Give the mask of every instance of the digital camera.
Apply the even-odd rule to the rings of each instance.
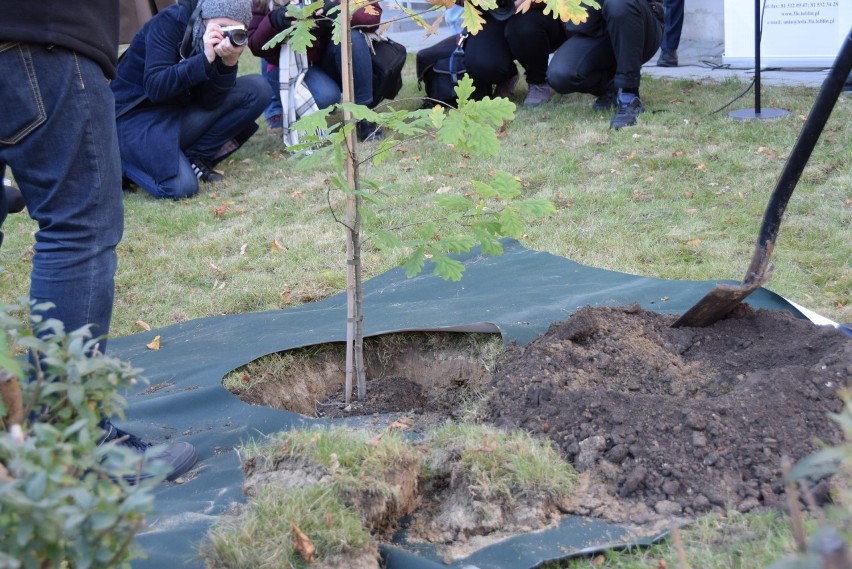
[[[247,32],[244,26],[240,25],[230,26],[222,27],[221,30],[225,38],[229,38],[231,43],[235,46],[242,46],[246,44],[248,40]]]

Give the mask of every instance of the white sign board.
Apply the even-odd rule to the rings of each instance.
[[[761,8],[762,32],[760,51],[761,67],[830,67],[852,27],[852,0],[757,0]],[[725,45],[724,62],[736,67],[754,67],[755,45],[755,2],[747,0],[725,0],[724,9]]]

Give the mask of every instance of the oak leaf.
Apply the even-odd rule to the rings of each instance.
[[[135,324],[145,331],[150,331],[151,329],[150,325],[148,324],[144,321],[140,319],[135,322]]]
[[[158,335],[153,338],[153,339],[150,343],[146,344],[146,347],[151,350],[159,350],[160,348],[160,336]]]

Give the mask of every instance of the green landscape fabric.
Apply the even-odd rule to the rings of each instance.
[[[143,369],[150,383],[127,395],[129,404],[126,418],[118,425],[143,438],[158,442],[176,438],[195,444],[200,456],[197,473],[182,484],[164,483],[157,491],[157,514],[138,539],[148,558],[134,561],[133,567],[203,567],[197,550],[209,526],[235,502],[245,502],[237,448],[243,443],[282,430],[330,423],[284,411],[243,403],[220,385],[224,375],[264,355],[304,346],[346,340],[346,294],[339,294],[323,301],[281,310],[203,318],[110,341],[110,354]],[[499,330],[505,342],[528,343],[582,306],[619,306],[637,302],[645,309],[674,314],[685,311],[712,289],[716,281],[676,281],[644,277],[584,266],[564,258],[527,249],[514,240],[504,240],[504,255],[489,258],[476,251],[457,257],[467,267],[461,282],[449,282],[432,275],[430,266],[418,277],[407,278],[398,267],[364,283],[364,330],[366,336],[407,331],[450,331]],[[635,545],[618,526],[582,519],[565,521],[558,531],[526,535],[475,553],[452,567],[476,566],[480,569],[530,569],[553,557],[555,551],[583,552]],[[759,289],[746,300],[754,307],[789,311],[798,317],[804,316],[785,300],[767,289]],[[438,559],[425,551],[406,553],[389,547],[386,557],[389,569],[417,568],[408,561],[394,565],[393,559],[408,556],[422,560],[424,569],[435,565]],[[156,336],[160,336],[160,350],[150,350],[145,346]]]

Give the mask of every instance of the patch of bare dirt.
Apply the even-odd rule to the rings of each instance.
[[[582,308],[566,321],[552,325],[546,334],[526,346],[512,346],[501,359],[487,396],[486,419],[501,427],[524,429],[550,438],[582,474],[581,487],[566,510],[571,513],[598,517],[615,522],[647,523],[667,517],[691,517],[732,507],[742,512],[776,505],[784,498],[782,459],[798,460],[816,450],[818,440],[833,445],[843,440],[841,430],[827,415],[843,409],[838,390],[846,388],[852,378],[852,341],[844,333],[775,311],[754,311],[745,306],[728,318],[706,328],[671,328],[674,318],[636,308]],[[826,497],[827,483],[823,479],[812,490],[818,499]]]

